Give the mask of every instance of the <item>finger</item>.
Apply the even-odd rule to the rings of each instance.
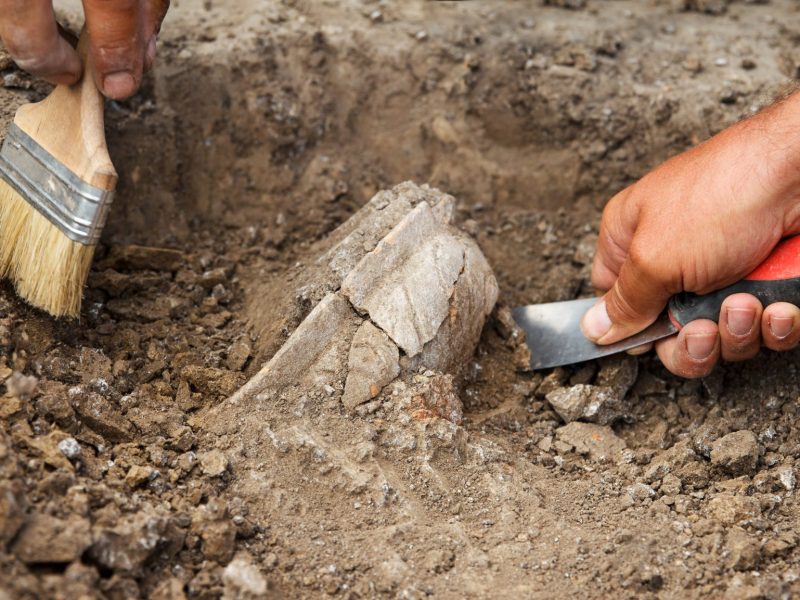
[[[800,341],[800,308],[792,304],[782,302],[769,305],[763,312],[761,323],[761,334],[764,345],[772,350],[779,351],[789,350],[797,346]]]
[[[587,312],[580,325],[585,336],[598,344],[609,344],[630,336],[644,329],[658,317],[672,294],[671,289],[651,270],[653,264],[660,258],[638,255],[633,247],[621,269],[619,276],[609,292]]]
[[[59,35],[51,0],[0,0],[0,37],[14,60],[19,67],[54,84],[73,84],[78,80],[82,71],[81,63],[76,51]]]
[[[712,371],[720,356],[720,341],[717,324],[709,320],[697,320],[688,324],[675,336],[656,343],[656,352],[662,362],[667,369],[676,375],[687,378],[696,378],[706,376]]]
[[[144,37],[144,18],[142,0],[83,0],[87,26],[91,42],[91,57],[95,70],[95,77],[98,88],[110,99],[125,99],[135,93],[140,84],[144,67],[146,44]]]
[[[615,196],[609,201],[603,212],[596,251],[593,263],[592,274],[592,283],[597,290],[607,291],[612,287],[628,254],[628,247],[635,231],[636,220],[635,215],[631,214],[631,205],[629,201],[630,187]]]
[[[721,341],[721,355],[724,360],[733,362],[751,359],[759,352],[761,341],[761,332],[762,306],[758,299],[749,294],[739,293],[730,296],[723,301],[720,312],[719,330]]]
[[[145,72],[151,70],[155,62],[157,46],[157,36],[170,5],[170,0],[150,0],[146,2],[144,20],[144,29],[146,42],[144,68]]]

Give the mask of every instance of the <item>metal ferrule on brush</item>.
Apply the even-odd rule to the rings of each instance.
[[[30,204],[73,241],[86,245],[95,245],[98,241],[115,193],[107,191],[84,182],[16,125],[11,123],[0,153],[0,175]]]

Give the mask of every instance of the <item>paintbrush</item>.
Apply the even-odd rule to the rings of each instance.
[[[105,138],[103,110],[104,100],[94,83],[91,61],[87,60],[88,40],[84,30],[77,45],[84,64],[82,80],[71,86],[58,86],[44,101],[19,107],[0,150],[0,275],[10,278],[21,298],[55,316],[77,317],[80,311],[82,293],[95,250],[117,183],[117,174],[109,156]]]

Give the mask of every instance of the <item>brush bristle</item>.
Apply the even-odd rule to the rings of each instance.
[[[10,277],[13,267],[14,251],[22,231],[24,225],[29,217],[29,205],[19,193],[4,181],[0,180],[0,277],[5,278]]]
[[[77,317],[80,312],[82,293],[92,261],[95,247],[74,242],[4,182],[0,186],[0,257],[2,273],[11,279],[19,295],[29,303],[57,317]]]

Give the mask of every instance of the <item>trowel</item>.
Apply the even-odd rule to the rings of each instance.
[[[580,321],[589,308],[597,302],[597,297],[519,307],[511,311],[515,320],[525,333],[531,356],[531,368],[535,370],[577,363],[621,352],[674,335],[686,324],[697,319],[711,319],[718,323],[722,301],[730,295],[737,293],[748,293],[757,297],[764,307],[775,302],[787,302],[800,306],[800,235],[782,240],[767,259],[745,278],[727,287],[705,295],[682,293],[673,297],[662,315],[651,325],[637,334],[613,344],[600,346],[586,339],[580,330]]]

